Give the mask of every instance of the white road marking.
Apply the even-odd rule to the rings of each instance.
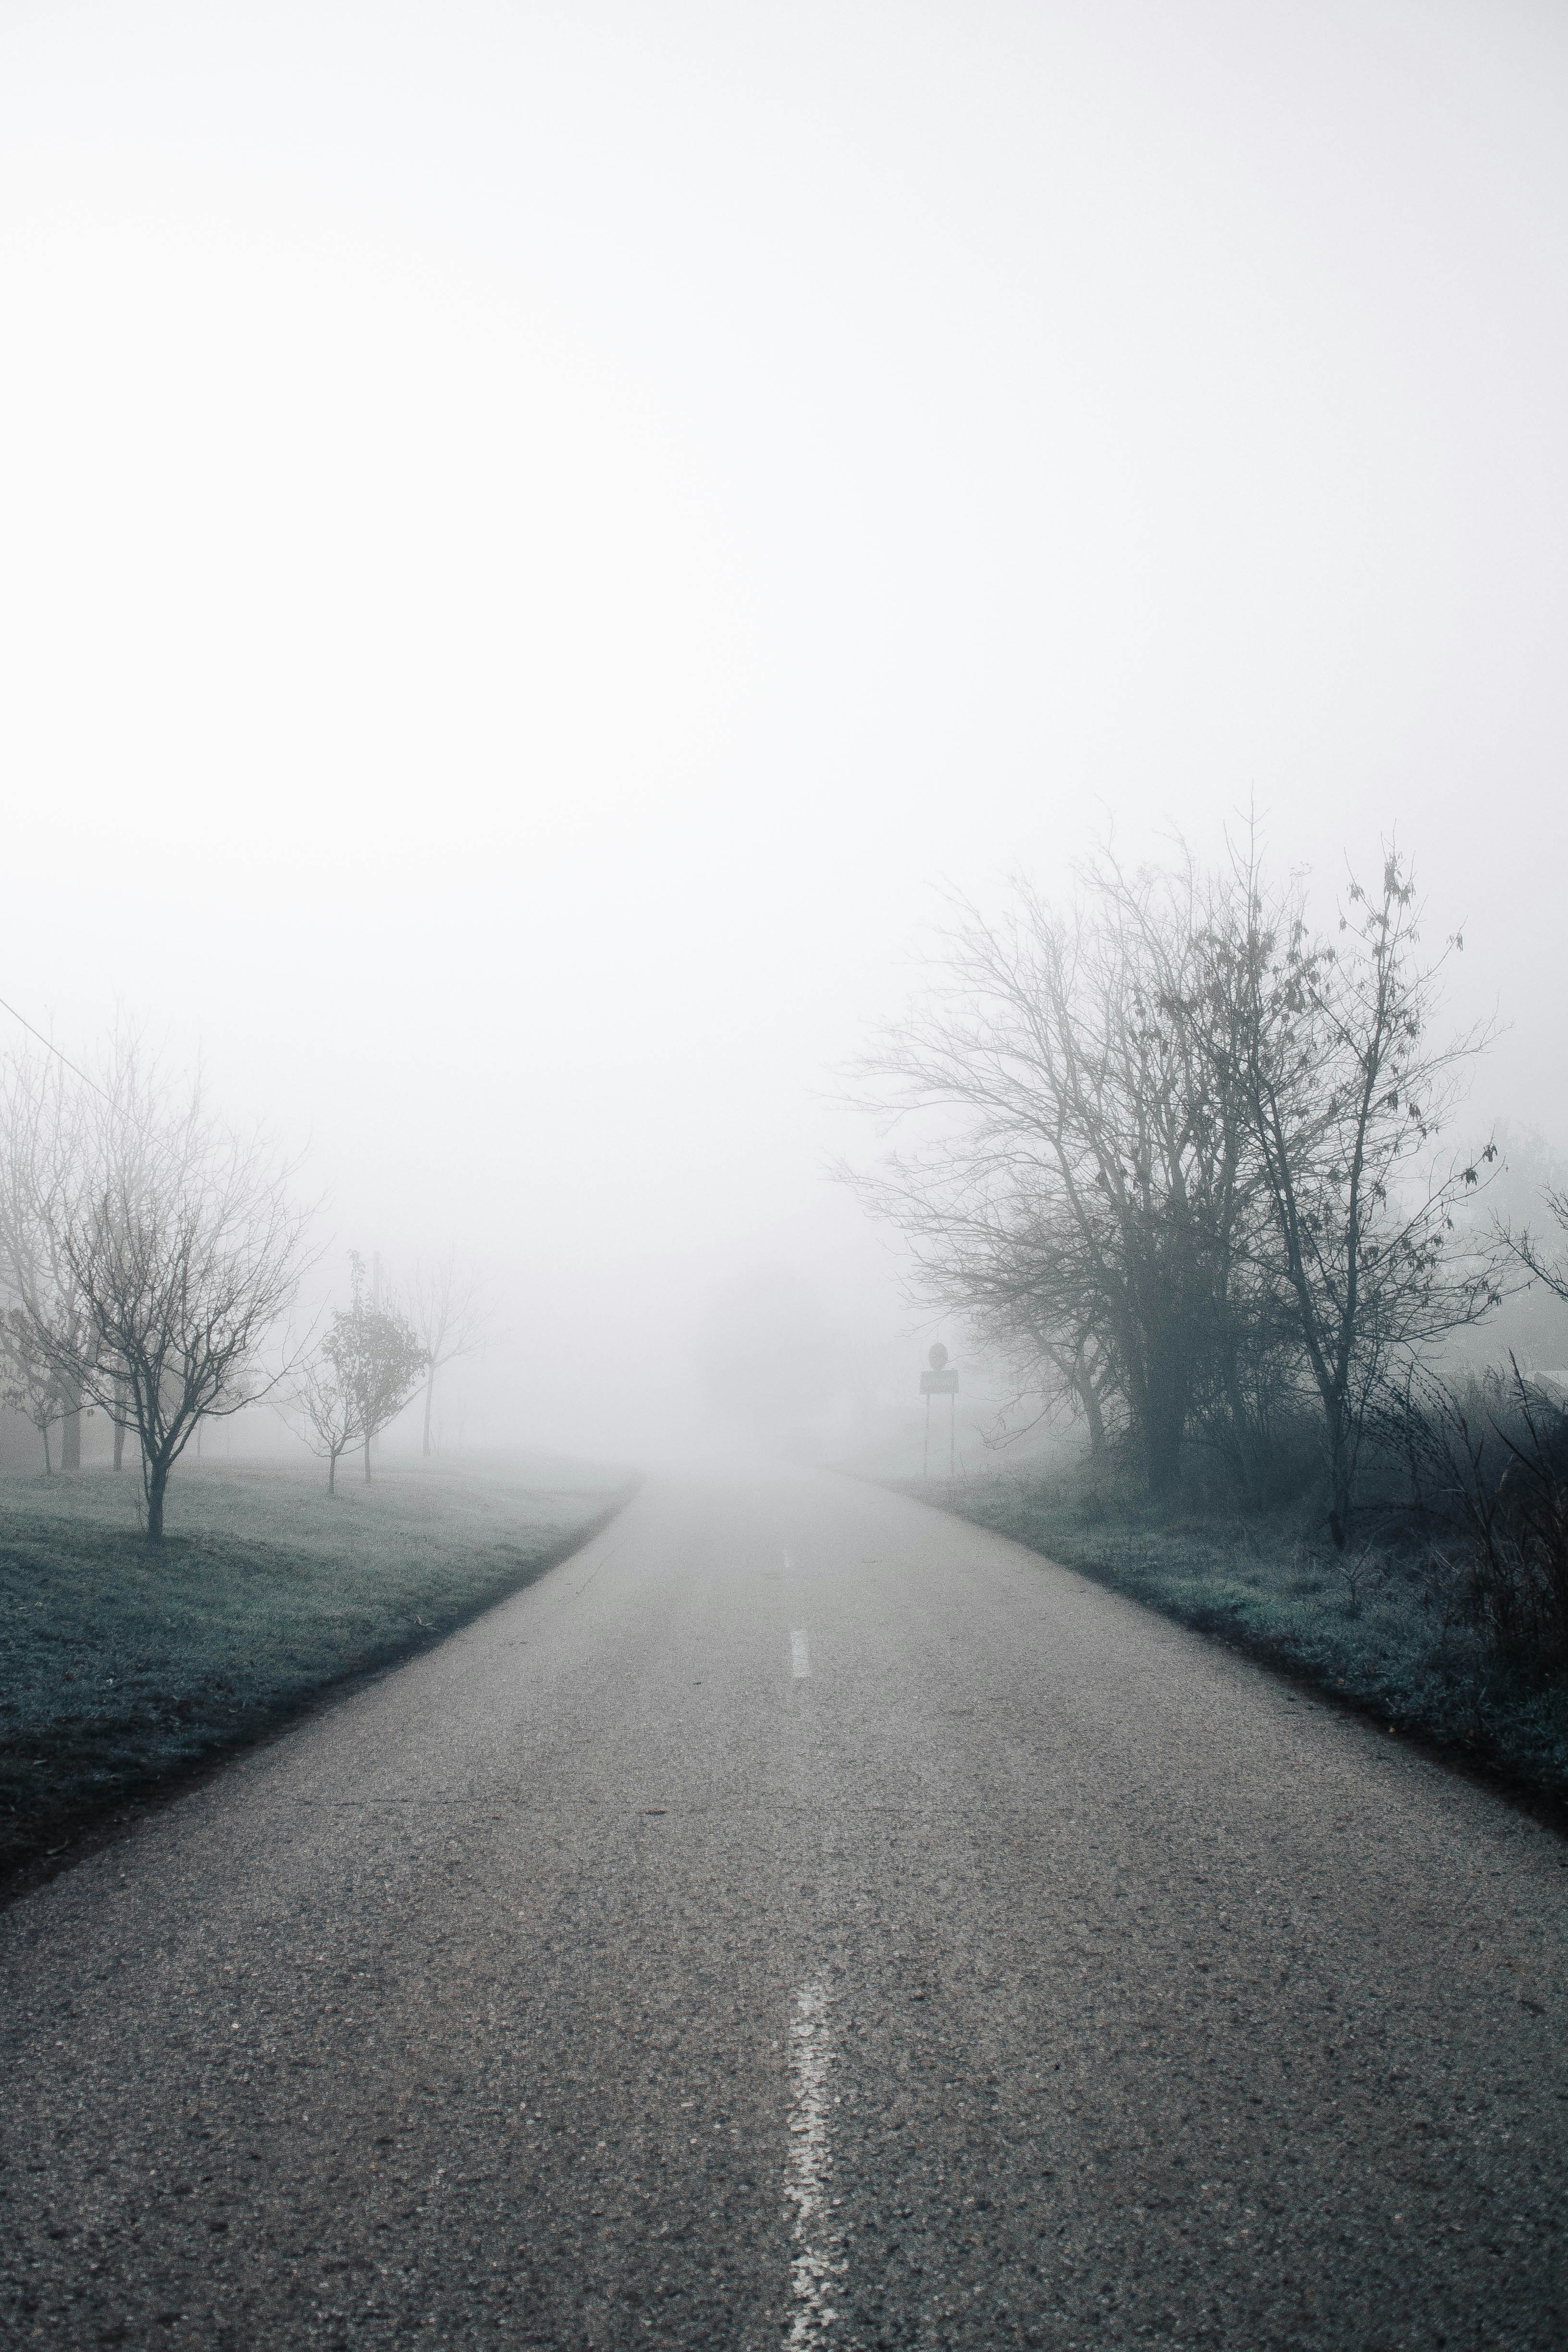
[[[831,2257],[834,2242],[821,2228],[827,2177],[832,2166],[828,2146],[828,2076],[831,2060],[827,2021],[828,1997],[823,1984],[811,1981],[798,1990],[789,2039],[791,2100],[789,2126],[790,2143],[786,2163],[785,2197],[794,2210],[790,2288],[794,2307],[786,2346],[799,2347],[823,2344],[837,2313],[829,2301],[832,2280],[843,2264]]]
[[[804,1631],[797,1630],[791,1633],[792,1676],[797,1679],[807,1677],[811,1674],[807,1636]]]

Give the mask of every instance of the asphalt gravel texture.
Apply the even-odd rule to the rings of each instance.
[[[1,1913],[0,2332],[8,2343],[171,2347],[570,2347],[1312,2346],[1561,2349],[1568,2341],[1564,1963],[1568,1849],[1557,1832],[1376,1729],[1007,1541],[873,1487],[808,1476],[648,1486],[585,1550],[441,1646],[245,1759]]]

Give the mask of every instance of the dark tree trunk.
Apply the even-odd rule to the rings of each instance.
[[[1188,1368],[1178,1334],[1162,1333],[1150,1352],[1142,1435],[1145,1474],[1151,1492],[1167,1496],[1178,1485],[1182,1447],[1186,1418]]]
[[[115,1408],[113,1450],[113,1470],[118,1473],[122,1469],[125,1438],[126,1434],[123,1417],[127,1393],[123,1382],[117,1381],[115,1384]]]
[[[423,1456],[429,1457],[433,1452],[432,1436],[432,1419],[434,1387],[436,1369],[433,1366],[426,1380],[422,1450]]]
[[[1143,1433],[1145,1476],[1151,1492],[1158,1496],[1167,1496],[1175,1491],[1179,1482],[1182,1431],[1181,1424],[1166,1412],[1158,1416],[1152,1415]]]
[[[329,1495],[335,1495],[335,1480],[338,1454],[337,1450],[331,1450],[329,1456]]]
[[[1354,1477],[1354,1465],[1349,1433],[1343,1424],[1343,1414],[1331,1417],[1330,1459],[1331,1505],[1328,1522],[1332,1540],[1336,1549],[1343,1550],[1348,1543],[1350,1513]]]
[[[81,1442],[82,1412],[79,1386],[67,1387],[67,1410],[62,1422],[61,1465],[62,1471],[78,1471],[81,1465]]]
[[[1222,1380],[1237,1469],[1244,1493],[1250,1500],[1257,1500],[1260,1493],[1259,1467],[1245,1394],[1234,1350],[1226,1349],[1222,1358]]]
[[[161,1544],[163,1539],[164,1519],[164,1501],[169,1472],[168,1465],[154,1463],[148,1470],[146,1496],[147,1514],[146,1538],[149,1544]]]
[[[1105,1437],[1103,1415],[1099,1397],[1093,1384],[1092,1375],[1085,1371],[1080,1374],[1076,1383],[1079,1398],[1085,1416],[1091,1460],[1102,1461],[1105,1451]]]
[[[54,1466],[52,1462],[49,1434],[49,1424],[46,1423],[42,1425],[41,1432],[46,1459],[46,1475],[53,1475]]]

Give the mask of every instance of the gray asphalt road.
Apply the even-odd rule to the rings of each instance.
[[[649,1490],[581,1555],[437,1651],[251,1758],[0,1916],[4,2000],[3,2324],[17,2343],[183,2347],[1293,2346],[1553,2347],[1568,2343],[1563,2230],[1568,2113],[1563,1991],[1568,1846],[1497,1801],[1220,1652],[1001,1540],[872,1489],[831,1478]]]

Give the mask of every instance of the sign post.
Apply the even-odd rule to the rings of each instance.
[[[928,1475],[931,1406],[931,1397],[945,1393],[949,1399],[949,1478],[954,1477],[956,1462],[956,1399],[958,1389],[958,1375],[956,1368],[949,1364],[946,1348],[938,1341],[928,1351],[928,1369],[921,1373],[921,1392],[925,1400],[925,1433],[923,1453],[923,1477]]]

